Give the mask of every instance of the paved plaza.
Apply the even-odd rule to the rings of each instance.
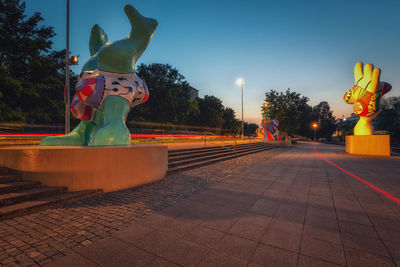
[[[0,265],[101,266],[335,266],[400,266],[400,205],[357,179],[345,173],[321,158],[314,151],[312,143],[300,143],[294,146],[270,150],[168,176],[163,180],[136,188],[104,194],[52,209],[0,222]],[[345,153],[343,146],[317,144],[317,151],[325,158],[391,195],[395,199],[400,199],[400,157],[383,158],[379,157],[351,156]]]

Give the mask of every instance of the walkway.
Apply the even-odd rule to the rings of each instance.
[[[7,237],[14,237],[14,242],[2,237],[0,247],[13,244],[21,254],[4,258],[10,262],[23,261],[33,264],[60,266],[174,266],[178,265],[223,266],[391,266],[400,265],[400,205],[328,163],[315,154],[312,143],[301,143],[293,147],[260,153],[167,177],[162,181],[135,189],[112,193],[58,208],[0,223],[0,236],[7,232]],[[343,168],[391,195],[396,199],[400,199],[400,157],[385,158],[352,156],[343,153],[344,147],[319,144],[317,149],[321,155]],[[35,253],[27,251],[17,242],[29,242],[34,239],[41,245],[34,246]],[[47,256],[46,251],[50,254],[56,252],[54,256]],[[136,216],[134,210],[141,216]]]

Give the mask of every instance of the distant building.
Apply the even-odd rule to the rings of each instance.
[[[360,117],[353,113],[350,115],[352,116],[342,119],[337,120],[339,121],[339,123],[343,121],[358,121],[358,120]]]
[[[353,113],[351,113],[350,117],[346,118],[346,121],[357,121],[361,118],[360,117]]]
[[[191,99],[195,99],[198,98],[198,92],[200,91],[195,88],[191,86],[190,85],[190,90],[189,94],[190,92],[190,97]]]

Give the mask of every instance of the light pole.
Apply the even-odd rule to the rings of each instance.
[[[242,128],[242,132],[241,136],[243,140],[244,137],[244,128],[243,111],[243,91],[244,79],[242,78],[238,78],[236,81],[237,84],[240,85],[241,85],[241,112]]]
[[[314,142],[316,142],[316,130],[318,126],[318,124],[317,123],[313,123],[312,126],[314,129]]]
[[[65,75],[65,134],[68,134],[70,131],[70,87],[69,70],[69,66],[70,62],[69,57],[69,12],[70,0],[67,0],[67,4],[66,29],[66,53],[65,60],[66,64]]]

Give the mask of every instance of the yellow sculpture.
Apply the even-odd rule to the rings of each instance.
[[[346,103],[353,104],[353,112],[360,118],[354,129],[354,135],[350,135],[346,136],[346,152],[350,154],[380,156],[390,156],[390,135],[373,135],[372,120],[378,115],[381,110],[380,103],[382,96],[391,90],[391,85],[385,82],[380,82],[380,76],[381,70],[378,68],[374,68],[372,64],[366,64],[363,71],[362,62],[357,62],[354,70],[355,84],[344,96],[344,100]]]
[[[353,87],[347,91],[347,92],[344,96],[344,101],[349,104],[353,104],[353,112],[360,118],[354,129],[354,135],[373,135],[373,128],[371,122],[377,116],[381,110],[380,103],[382,96],[391,90],[391,85],[385,82],[380,82],[380,76],[381,70],[378,68],[374,68],[372,64],[366,64],[363,71],[362,67],[363,63],[361,62],[357,62],[354,69],[354,73],[355,83]]]

